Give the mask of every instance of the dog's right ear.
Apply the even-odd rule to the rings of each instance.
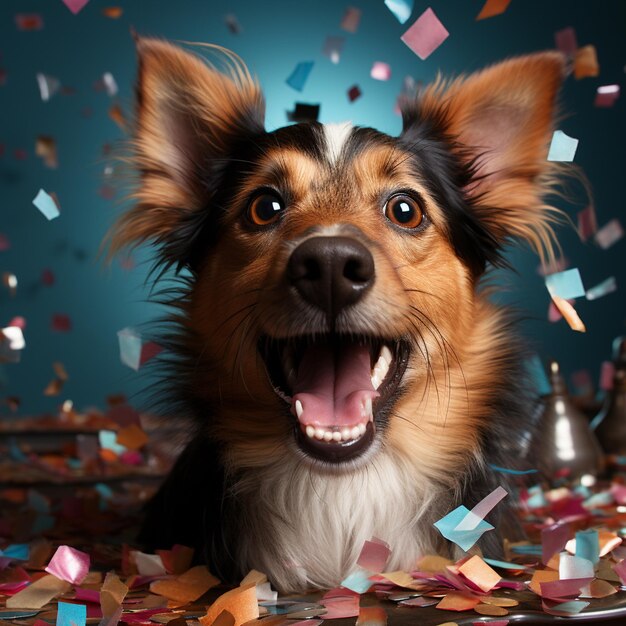
[[[200,210],[210,210],[211,195],[217,173],[237,141],[264,132],[264,99],[259,86],[236,54],[212,45],[227,69],[223,72],[217,70],[200,57],[161,40],[140,38],[136,41],[139,60],[136,119],[131,163],[139,177],[138,186],[133,194],[136,204],[117,221],[110,234],[110,252],[114,253],[125,247],[150,241],[160,246],[161,257],[171,262],[180,262],[172,252],[190,235],[184,227]]]

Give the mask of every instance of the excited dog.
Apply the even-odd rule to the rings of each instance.
[[[502,265],[501,249],[509,239],[524,239],[544,258],[551,258],[558,211],[544,201],[557,182],[558,166],[546,159],[565,62],[558,53],[547,52],[511,59],[454,81],[439,80],[402,104],[403,130],[397,137],[349,124],[299,123],[269,132],[264,129],[264,99],[257,83],[235,54],[219,49],[220,69],[184,49],[155,39],[138,39],[139,71],[132,164],[139,175],[135,205],[120,218],[112,233],[112,250],[152,241],[163,269],[175,268],[180,283],[170,294],[172,330],[159,340],[171,361],[162,385],[171,391],[169,411],[193,416],[195,426],[188,445],[150,506],[142,537],[147,548],[194,545],[223,580],[236,581],[251,568],[262,570],[281,591],[337,585],[354,567],[364,541],[376,535],[393,549],[388,570],[411,570],[421,555],[451,551],[432,523],[460,503],[472,506],[499,483],[489,463],[506,465],[528,430],[532,403],[523,368],[524,349],[512,330],[512,313],[491,302],[483,278],[490,267]],[[488,533],[479,545],[491,557],[499,551],[496,533]]]

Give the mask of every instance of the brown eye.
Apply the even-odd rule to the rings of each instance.
[[[264,193],[255,197],[250,204],[248,210],[248,217],[251,222],[258,226],[264,226],[274,223],[281,215],[285,207],[284,202],[277,195],[270,193]]]
[[[388,199],[384,207],[384,214],[392,223],[403,228],[410,229],[415,229],[422,223],[424,215],[422,210],[416,200],[405,194],[397,194]]]

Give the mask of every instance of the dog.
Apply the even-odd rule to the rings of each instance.
[[[337,586],[354,568],[365,539],[380,537],[393,549],[387,570],[411,570],[423,554],[455,554],[432,524],[460,503],[471,507],[502,481],[489,464],[508,465],[520,452],[520,442],[528,432],[533,403],[523,363],[526,347],[515,335],[514,314],[490,301],[489,269],[503,265],[502,248],[511,240],[525,241],[544,259],[554,258],[559,211],[546,200],[559,183],[559,165],[546,160],[566,63],[556,51],[513,58],[451,81],[441,78],[401,103],[403,127],[398,137],[350,124],[297,123],[268,133],[264,127],[264,98],[257,82],[234,53],[211,46],[216,62],[162,40],[139,37],[136,117],[131,162],[139,176],[133,204],[112,228],[112,252],[150,242],[156,249],[157,267],[175,272],[178,285],[164,293],[172,312],[160,342],[169,358],[160,388],[168,394],[167,411],[191,416],[194,426],[187,445],[149,508],[141,539],[146,549],[165,548],[175,543],[194,546],[210,568],[226,581],[237,582],[251,568],[262,570],[281,592]],[[490,557],[500,552],[497,533],[487,533],[478,545]]]

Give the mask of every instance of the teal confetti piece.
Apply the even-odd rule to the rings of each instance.
[[[527,475],[537,473],[538,471],[537,469],[519,470],[501,467],[493,464],[489,464],[489,467],[496,472],[513,475]]]
[[[299,62],[296,67],[286,81],[286,83],[294,89],[301,92],[303,89],[310,73],[314,65],[313,61]]]
[[[58,206],[53,197],[42,189],[41,188],[32,202],[47,219],[50,220],[57,218],[60,214]]]
[[[142,342],[140,334],[139,334],[131,328],[125,328],[117,332],[119,344],[121,362],[136,371],[139,370],[141,363]]]
[[[565,299],[574,299],[586,295],[586,294],[578,268],[571,269],[546,276],[545,283],[550,295],[555,295]]]
[[[58,603],[56,626],[85,626],[87,614],[86,611],[86,605],[61,602]]]
[[[542,545],[520,545],[518,546],[512,546],[511,551],[517,554],[525,555],[540,556],[542,555]]]
[[[583,502],[583,506],[588,509],[591,509],[597,507],[608,506],[614,504],[614,499],[611,493],[607,491],[592,495]]]
[[[529,497],[526,504],[529,508],[543,508],[548,504],[542,489],[540,486],[537,485],[528,489]]]
[[[596,300],[617,290],[617,284],[616,279],[613,275],[603,281],[597,285],[591,288],[587,291],[585,295],[587,300]]]
[[[12,544],[6,547],[1,555],[5,557],[23,561],[28,561],[30,554],[30,549],[28,544]]]
[[[560,130],[556,130],[553,135],[547,159],[548,161],[569,162],[573,161],[579,141],[580,140],[570,137]]]
[[[99,433],[99,441],[101,448],[110,450],[119,455],[123,453],[127,450],[125,446],[117,443],[117,434],[115,431],[105,430],[101,430]]]
[[[433,524],[445,538],[467,551],[477,542],[484,533],[495,528],[485,520],[481,520],[476,527],[470,530],[456,530],[457,526],[463,521],[470,512],[465,506],[461,505]]]
[[[374,583],[369,579],[370,573],[365,570],[361,569],[353,572],[341,582],[341,586],[360,594],[366,593]]]
[[[523,570],[528,568],[528,566],[519,564],[513,563],[492,559],[486,558],[482,558],[485,562],[493,567],[496,567],[501,569],[516,570]]]
[[[534,387],[538,395],[542,396],[550,394],[552,390],[551,385],[547,377],[544,367],[540,358],[536,355],[525,362],[526,369],[534,385]]]
[[[588,560],[595,564],[599,561],[599,554],[600,550],[599,543],[599,536],[597,530],[588,530],[584,531],[578,531],[575,536],[576,540],[576,548],[575,555]]]
[[[409,18],[413,10],[413,0],[384,0],[385,4],[401,24],[404,24]]]

